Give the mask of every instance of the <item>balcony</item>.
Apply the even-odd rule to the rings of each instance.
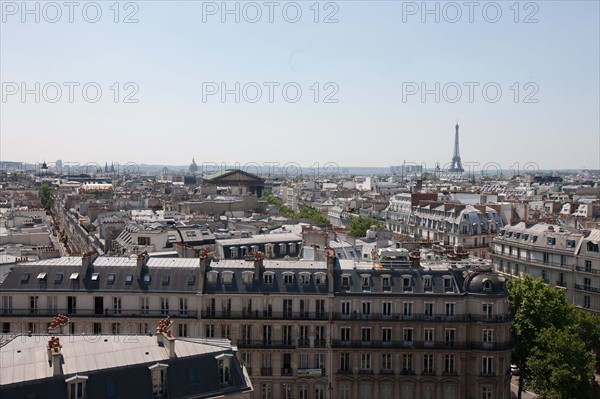
[[[393,314],[393,315],[378,313],[372,313],[368,315],[358,314],[349,315],[337,312],[333,312],[333,320],[358,320],[381,321],[406,321],[429,322],[474,322],[501,323],[513,321],[514,315],[510,314],[486,316],[479,314],[465,314],[449,316],[441,315],[419,314],[414,313],[408,317],[401,314]]]
[[[394,371],[391,369],[381,369],[379,372],[380,375],[394,375]]]
[[[600,293],[600,288],[590,287],[592,286],[587,285],[575,284],[574,287],[575,289],[579,290],[588,291],[586,292]]]
[[[281,369],[281,376],[292,376],[293,374],[293,369],[290,367],[285,367]]]
[[[246,340],[242,339],[237,341],[238,348],[260,348],[283,349],[294,349],[295,347],[292,342],[281,340]]]
[[[208,309],[201,312],[201,318],[206,319],[301,319],[324,320],[328,320],[328,314],[323,312],[312,313],[306,312],[273,311],[265,310],[253,310],[249,311],[245,309],[241,311],[216,312]]]
[[[326,346],[326,341],[324,340],[315,340],[314,343],[314,347],[317,348],[325,348]]]
[[[347,368],[343,369],[338,370],[337,374],[346,375],[351,375],[353,373],[352,370],[351,370]]]
[[[584,267],[578,266],[576,267],[576,271],[587,273],[591,274],[600,275],[600,270],[593,269],[588,267]]]
[[[35,317],[40,317],[51,318],[59,314],[67,315],[72,318],[83,317],[106,318],[164,318],[168,316],[175,319],[193,319],[197,318],[198,312],[193,310],[187,310],[181,311],[176,309],[168,311],[157,310],[123,309],[116,310],[108,309],[104,311],[100,311],[93,309],[80,309],[82,308],[72,309],[63,308],[55,309],[42,309],[38,308],[33,310],[29,308],[13,308],[11,309],[3,309],[2,314],[14,316]]]
[[[514,349],[517,343],[513,341],[505,342],[484,342],[480,341],[460,342],[430,341],[366,341],[354,340],[350,341],[332,340],[332,348],[358,348],[381,349],[387,350],[392,349],[401,349],[409,347],[413,349],[444,350],[475,350],[498,351],[505,351]]]
[[[263,376],[271,376],[273,375],[272,371],[272,367],[261,367],[260,371],[260,375]]]
[[[310,344],[309,339],[298,339],[298,345],[296,345],[300,348],[306,348],[310,347]]]

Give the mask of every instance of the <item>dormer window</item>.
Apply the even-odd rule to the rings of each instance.
[[[243,271],[242,274],[242,279],[244,284],[252,284],[254,275],[255,274],[251,271]]]
[[[283,276],[284,278],[284,284],[288,285],[292,285],[293,284],[294,274],[293,272],[284,272]]]
[[[389,275],[383,275],[382,278],[382,289],[385,291],[390,291],[391,289],[391,276]]]
[[[447,291],[452,291],[452,278],[449,276],[445,276],[443,277],[444,283],[444,290]]]
[[[195,283],[195,276],[193,275],[188,275],[186,279],[187,283],[187,285],[194,285]]]
[[[515,239],[519,239],[521,237],[521,233],[515,233],[514,236]]]
[[[170,276],[168,275],[163,275],[161,281],[162,285],[164,286],[168,286],[170,281]]]
[[[523,234],[522,240],[523,239],[525,241],[527,241],[529,238],[529,234]]]
[[[131,285],[133,280],[133,275],[129,274],[127,276],[126,274],[125,282],[127,285]]]
[[[296,244],[294,243],[290,243],[289,246],[289,253],[291,254],[295,254],[296,252]]]
[[[537,241],[538,237],[539,236],[534,235],[533,237],[532,235],[532,243],[535,243]]]
[[[207,273],[207,282],[211,284],[215,284],[217,280],[218,274],[218,272],[213,270],[212,270]]]
[[[274,272],[265,272],[263,276],[264,283],[267,284],[273,284],[274,276]]]
[[[575,248],[576,241],[571,239],[567,240],[566,239],[566,244],[567,248]]]
[[[72,280],[73,281],[78,279],[79,277],[79,273],[72,273],[70,276],[70,280]]]
[[[506,233],[506,237],[508,238],[512,237],[513,232],[510,231]]]
[[[115,274],[111,274],[113,273],[109,274],[108,273],[107,280],[107,284],[113,284],[115,280]]]
[[[222,278],[223,284],[232,284],[233,280],[234,272],[230,271],[226,271],[222,272]]]
[[[56,284],[61,284],[63,279],[63,273],[58,273],[54,275],[56,276],[55,277],[54,282]]]
[[[547,245],[555,245],[556,243],[556,238],[554,237],[547,237]]]
[[[218,363],[219,379],[222,388],[231,384],[231,364],[232,354],[222,354],[215,357]]]
[[[361,287],[363,291],[369,291],[370,289],[370,275],[361,275]]]
[[[91,277],[91,281],[96,282],[99,280],[99,273],[92,273]]]
[[[599,252],[599,246],[598,242],[594,241],[591,241],[587,242],[587,248],[588,252]]]
[[[411,290],[411,281],[412,277],[407,275],[403,275],[402,277],[403,285],[403,289],[404,291],[408,291]]]
[[[486,291],[491,291],[492,287],[492,284],[490,280],[489,279],[485,279],[483,282],[483,290]]]
[[[348,290],[350,287],[350,276],[348,275],[342,275],[342,289]]]
[[[157,363],[149,368],[151,372],[152,380],[152,385],[153,399],[161,399],[165,397],[166,393],[166,383],[167,379],[166,377],[168,365],[166,364]]]
[[[47,274],[46,272],[43,272],[39,273],[37,277],[38,281],[44,281],[46,278]]]
[[[423,282],[424,290],[427,291],[431,291],[432,289],[432,280],[431,276],[424,276],[423,278]]]
[[[68,392],[68,399],[86,399],[86,383],[89,377],[85,376],[76,375],[65,380],[67,384]]]
[[[230,255],[232,259],[234,259],[238,258],[238,251],[237,247],[230,247]]]
[[[149,284],[151,280],[151,275],[149,274],[145,274],[143,277],[143,281],[145,284]]]
[[[280,255],[286,254],[286,250],[287,248],[286,244],[282,243],[280,244],[279,245],[279,251]]]
[[[300,284],[305,285],[309,285],[310,283],[310,277],[311,277],[310,273],[306,272],[302,272],[299,274],[300,280]]]
[[[317,285],[321,285],[325,284],[326,280],[326,275],[325,273],[317,272],[319,273],[315,273],[315,282]]]

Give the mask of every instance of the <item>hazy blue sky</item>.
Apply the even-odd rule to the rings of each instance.
[[[240,12],[226,15],[221,2],[174,1],[101,2],[80,2],[73,10],[59,3],[28,2],[32,14],[25,13],[21,2],[2,2],[0,60],[2,86],[0,160],[55,161],[186,164],[194,157],[198,163],[296,162],[302,165],[331,162],[347,166],[389,166],[406,162],[448,163],[452,156],[455,121],[461,125],[461,154],[464,162],[495,162],[503,168],[534,162],[542,168],[600,168],[599,1],[476,2],[472,9],[464,2],[426,2],[431,14],[424,13],[422,2],[378,1],[295,2],[226,2],[226,8]],[[222,98],[222,83],[231,91]],[[430,90],[423,98],[422,89]]]

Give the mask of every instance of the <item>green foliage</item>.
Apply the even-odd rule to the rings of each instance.
[[[52,190],[50,186],[46,184],[43,184],[39,191],[39,196],[42,206],[48,211],[52,210],[51,209],[52,203],[53,200],[51,194],[52,194]]]
[[[262,199],[267,201],[270,204],[277,206],[280,210],[280,214],[286,217],[297,220],[298,219],[312,219],[314,224],[328,224],[329,220],[319,211],[315,209],[309,208],[303,208],[297,213],[290,208],[284,205],[283,202],[276,197],[271,194],[268,190],[265,190]]]
[[[371,218],[366,218],[360,217],[353,220],[347,228],[347,230],[352,236],[360,238],[361,237],[365,237],[367,231],[373,224],[378,228],[380,227],[380,223],[376,220]]]
[[[586,348],[584,343],[577,334],[566,329],[561,330],[551,327],[543,330],[538,334],[536,344],[526,365],[529,371],[530,387],[539,395],[544,398],[551,399],[591,398],[594,367],[594,361],[591,354]]]
[[[512,362],[518,366],[521,372],[519,378],[520,388],[531,387],[539,394],[548,399],[560,399],[585,398],[590,394],[592,387],[590,378],[593,374],[594,361],[591,356],[591,350],[599,347],[600,325],[596,319],[589,317],[568,304],[563,290],[543,284],[542,279],[533,280],[528,274],[522,279],[507,280],[507,287],[509,291],[509,304],[515,315],[511,333],[518,344],[512,354]],[[568,387],[560,386],[571,378],[575,382]],[[562,351],[573,351],[574,355],[567,355]]]

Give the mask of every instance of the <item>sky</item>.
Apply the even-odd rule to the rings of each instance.
[[[0,49],[0,79],[3,85],[0,106],[0,161],[124,163],[183,165],[195,158],[196,163],[325,165],[385,167],[405,163],[447,166],[453,156],[455,123],[460,124],[460,152],[463,162],[476,169],[496,165],[503,169],[600,169],[600,10],[598,1],[472,2],[310,1],[205,2],[193,1],[73,2],[1,2]]]

